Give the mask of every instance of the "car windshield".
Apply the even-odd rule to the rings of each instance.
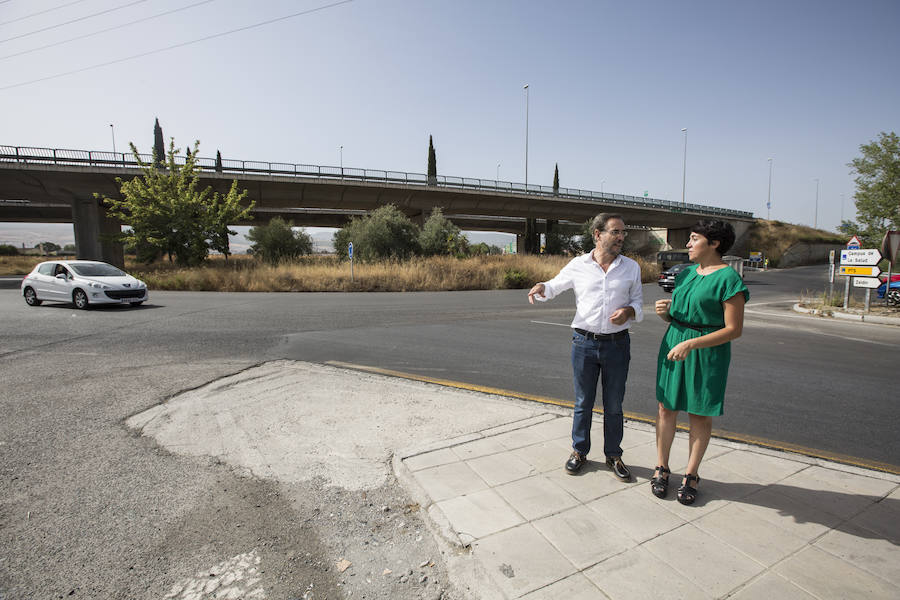
[[[681,263],[683,264],[678,264],[670,268],[670,272],[677,273],[691,266],[694,263]]]
[[[123,271],[111,265],[104,263],[75,263],[67,265],[77,274],[86,277],[103,277],[122,276],[126,275]]]

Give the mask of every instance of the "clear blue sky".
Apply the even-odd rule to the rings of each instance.
[[[134,25],[122,24],[195,4],[200,0],[0,0],[0,144],[111,150],[111,122],[119,152],[132,140],[145,153],[151,148],[154,117],[181,148],[199,138],[202,155],[252,160],[338,165],[342,145],[344,166],[425,172],[428,135],[434,136],[439,174],[494,179],[521,181],[525,179],[525,85],[529,84],[529,183],[551,184],[554,164],[559,163],[561,186],[681,200],[684,127],[687,131],[686,201],[739,209],[765,217],[770,157],[774,159],[771,218],[812,225],[819,178],[818,226],[832,230],[840,223],[842,193],[845,219],[853,216],[853,179],[846,164],[881,131],[900,131],[900,79],[898,75],[900,3],[895,0],[827,1],[687,2],[358,0],[143,57],[53,77],[328,5],[328,0],[215,0]],[[108,32],[17,56],[10,55],[109,28]]]

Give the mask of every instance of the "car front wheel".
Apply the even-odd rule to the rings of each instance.
[[[35,291],[31,288],[27,287],[24,292],[24,296],[26,303],[30,306],[38,306],[43,302],[37,298]]]
[[[75,308],[80,309],[87,309],[89,304],[88,298],[86,294],[83,290],[79,289],[75,289],[73,293],[73,301]]]

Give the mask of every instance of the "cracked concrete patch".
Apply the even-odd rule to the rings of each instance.
[[[291,361],[275,361],[246,370],[176,396],[127,420],[127,425],[156,440],[162,446],[177,454],[215,457],[254,476],[290,483],[322,477],[328,484],[352,490],[372,489],[386,482],[392,453],[400,447],[419,446],[534,416],[547,410],[545,406],[527,404],[489,395],[316,364]]]

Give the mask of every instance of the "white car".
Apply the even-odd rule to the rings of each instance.
[[[111,304],[129,304],[136,307],[149,299],[147,287],[145,283],[131,276],[114,266],[104,262],[81,260],[60,260],[39,263],[22,281],[21,289],[26,302],[29,306],[37,306],[46,301],[71,302],[77,309],[87,309],[90,305]]]

